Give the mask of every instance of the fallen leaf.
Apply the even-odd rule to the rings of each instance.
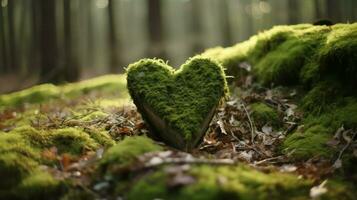
[[[227,135],[227,133],[224,127],[224,123],[223,123],[222,119],[219,119],[217,122],[218,126],[219,124],[220,129],[223,134]]]
[[[328,191],[326,187],[325,186],[327,182],[327,180],[323,181],[320,185],[312,187],[310,190],[310,196],[312,199],[316,199],[320,197],[320,196],[324,194]]]

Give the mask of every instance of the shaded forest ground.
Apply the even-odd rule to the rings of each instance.
[[[357,149],[356,145],[357,109],[356,91],[357,64],[357,24],[341,25],[331,26],[314,26],[310,25],[280,26],[254,36],[249,40],[232,47],[211,49],[201,54],[218,61],[227,69],[226,73],[231,86],[231,96],[218,110],[201,145],[191,153],[180,152],[144,136],[148,131],[145,124],[130,101],[126,88],[125,75],[109,75],[77,83],[60,86],[45,84],[15,93],[0,96],[0,179],[0,197],[8,199],[87,199],[96,198],[155,199],[269,199],[355,199]]]

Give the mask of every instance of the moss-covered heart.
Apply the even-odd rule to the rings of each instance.
[[[221,99],[227,94],[228,90],[223,69],[220,65],[210,59],[197,56],[189,60],[176,71],[161,60],[151,59],[143,59],[129,66],[127,70],[127,86],[132,97],[139,111],[152,130],[151,136],[179,149],[190,150],[199,143],[207,129],[210,122]]]

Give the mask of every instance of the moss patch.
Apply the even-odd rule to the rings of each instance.
[[[176,71],[161,60],[144,59],[132,64],[128,67],[127,74],[128,89],[136,104],[146,120],[152,122],[152,118],[147,117],[148,113],[145,109],[143,105],[144,104],[151,108],[156,115],[163,120],[173,129],[177,131],[190,147],[194,146],[200,138],[202,134],[202,125],[207,118],[218,103],[222,97],[226,95],[228,91],[223,70],[221,66],[207,58],[195,57],[186,62],[180,69]],[[172,139],[168,136],[168,139],[163,137],[167,136],[166,130],[162,130],[158,127],[154,123],[148,123],[158,131],[165,140],[172,145],[183,149],[184,145],[180,144],[179,138]]]
[[[265,124],[269,124],[274,126],[277,127],[281,124],[280,121],[279,116],[277,111],[267,105],[263,103],[255,103],[251,105],[250,104],[251,113],[252,111],[251,115],[255,123],[258,127],[261,127],[265,125]]]
[[[128,195],[128,199],[152,199],[156,198],[167,199],[251,199],[266,199],[270,198],[277,199],[286,199],[287,196],[292,199],[297,198],[303,198],[307,196],[311,185],[310,181],[300,179],[293,175],[278,173],[265,174],[245,166],[228,167],[226,166],[216,167],[215,166],[193,166],[187,174],[195,178],[197,182],[178,188],[170,188],[167,183],[171,177],[159,171],[149,175],[140,180],[130,191]]]
[[[295,132],[285,140],[283,144],[284,152],[292,155],[296,159],[307,159],[315,156],[330,157],[334,155],[332,149],[328,148],[327,143],[331,138],[331,129],[328,129],[323,126],[319,125],[315,125],[303,131]]]
[[[102,170],[106,171],[109,166],[114,167],[124,167],[132,162],[135,158],[135,157],[145,153],[150,152],[158,151],[162,150],[162,147],[154,143],[154,141],[145,136],[136,136],[132,137],[128,137],[123,140],[107,150],[102,159],[100,163]]]
[[[13,189],[13,193],[15,197],[15,198],[22,199],[49,199],[47,198],[52,197],[54,198],[59,196],[64,188],[63,182],[62,184],[61,181],[54,179],[51,175],[46,172],[38,171],[36,171],[26,178],[22,180],[20,184],[15,188]]]
[[[356,119],[357,113],[355,104],[356,98],[355,88],[357,81],[357,53],[357,23],[352,24],[339,24],[332,26],[315,26],[307,24],[288,26],[277,26],[269,30],[260,33],[252,37],[247,41],[228,48],[217,48],[206,51],[203,55],[216,59],[227,69],[227,74],[235,76],[242,71],[239,67],[240,62],[249,62],[252,66],[253,74],[260,83],[266,86],[276,85],[291,86],[303,85],[306,95],[299,100],[299,109],[305,112],[304,119],[305,130],[298,131],[289,136],[283,144],[284,148],[290,150],[295,149],[295,158],[306,159],[312,156],[328,156],[332,149],[324,144],[332,136],[336,129],[343,125],[352,128],[356,128]]]
[[[12,107],[21,105],[26,104],[36,104],[45,102],[49,101],[53,99],[64,98],[74,98],[84,94],[87,94],[94,91],[99,92],[113,92],[120,93],[122,99],[126,99],[128,102],[128,95],[125,88],[125,75],[107,75],[105,76],[99,77],[83,81],[78,83],[74,83],[68,84],[61,86],[57,86],[50,84],[45,84],[36,86],[17,92],[12,93],[10,94],[0,95],[0,109]]]

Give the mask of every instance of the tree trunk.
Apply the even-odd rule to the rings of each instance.
[[[327,16],[329,16],[330,20],[334,23],[341,22],[341,3],[340,1],[332,0],[327,0]]]
[[[295,24],[299,23],[299,4],[303,3],[297,0],[289,0],[288,3],[289,20],[289,24]]]
[[[74,52],[72,46],[73,40],[72,27],[71,29],[72,24],[71,22],[72,18],[71,7],[71,0],[64,0],[64,44],[64,53],[65,63],[63,71],[63,81],[74,81],[78,80],[79,74],[79,70],[78,57],[74,54],[77,52]]]
[[[8,16],[9,22],[8,20],[9,27],[8,25],[9,31],[9,50],[10,54],[9,61],[10,62],[8,67],[10,71],[11,72],[15,72],[19,70],[18,62],[18,58],[21,56],[17,57],[18,54],[16,45],[15,32],[15,22],[14,18],[15,10],[15,1],[9,1],[8,4]]]
[[[162,42],[162,29],[161,8],[161,1],[159,0],[149,0],[148,3],[148,27],[151,44],[150,45],[148,54],[152,57],[156,57],[161,58],[165,57]]]
[[[122,68],[120,67],[122,63],[121,62],[120,55],[118,51],[118,44],[115,19],[115,5],[114,0],[110,0],[109,3],[108,9],[109,31],[109,38],[110,58],[110,71],[111,73],[122,72]]]
[[[6,45],[5,32],[4,33],[5,28],[4,25],[3,10],[5,8],[1,7],[0,8],[0,45],[1,43],[0,50],[1,48],[0,57],[0,72],[6,72],[6,67],[8,66],[7,62],[6,51]]]
[[[56,34],[55,5],[55,1],[47,0],[38,0],[40,8],[40,24],[39,28],[40,42],[41,67],[40,76],[40,83],[48,82],[52,82],[56,83],[62,81],[61,75],[57,66],[57,49]]]

